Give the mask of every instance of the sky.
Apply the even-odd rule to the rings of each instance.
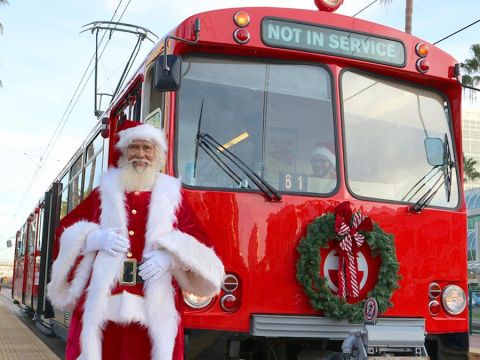
[[[120,22],[135,24],[149,29],[160,38],[187,17],[200,12],[220,8],[259,6],[291,7],[316,10],[313,0],[205,0],[201,1],[185,0],[167,1],[156,0],[85,0],[81,1],[49,0],[8,0],[9,4],[0,6],[0,21],[5,29],[0,37],[0,78],[4,86],[0,90],[0,236],[0,261],[13,260],[13,248],[6,248],[6,240],[14,240],[15,234],[49,186],[96,124],[97,120],[93,113],[93,75],[87,80],[92,68],[88,68],[87,77],[81,80],[94,53],[95,37],[90,32],[80,33],[83,25],[99,20],[109,21],[120,4],[113,20],[117,20],[126,8]],[[464,0],[456,2],[449,0],[414,0],[413,34],[432,43],[480,19],[479,0]],[[132,35],[114,33],[100,61],[99,92],[112,92],[136,40]],[[405,0],[392,0],[387,6],[377,2],[359,14],[358,18],[375,22],[404,31]],[[469,49],[472,44],[480,43],[480,22],[437,45],[452,55],[459,61],[463,61],[471,56]],[[353,15],[372,2],[364,0],[345,0],[337,13]],[[154,45],[144,41],[133,71]],[[465,103],[464,108],[480,108],[480,103]]]

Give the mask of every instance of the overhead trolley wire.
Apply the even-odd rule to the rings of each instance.
[[[129,0],[122,13],[119,18],[119,22],[120,21],[126,11],[130,4],[131,0]],[[120,3],[123,1],[124,0],[121,0]],[[112,18],[113,20],[113,17]]]
[[[43,158],[46,159],[50,153],[64,128],[65,124],[76,105],[85,87],[92,75],[93,71],[92,69],[89,74],[80,91],[77,97],[77,93],[80,88],[85,77],[95,58],[95,54],[93,54],[91,59],[86,68],[64,112],[61,119],[58,124],[48,144],[44,154]],[[120,0],[118,5],[114,12],[110,21],[112,21],[119,9],[123,1],[124,0]],[[100,43],[101,45],[106,35],[106,31],[102,36]],[[111,38],[109,38],[102,51],[101,56]],[[120,17],[119,20],[122,18],[125,12],[126,8],[125,8]],[[78,98],[74,101],[75,96]],[[130,0],[126,7],[130,4]]]
[[[64,127],[80,98],[87,84],[93,73],[94,69],[91,70],[86,80],[84,80],[95,58],[95,53],[94,53],[87,66],[60,120],[58,123],[56,128],[46,147],[44,152],[27,187],[12,218],[12,226],[16,218],[25,201],[37,179],[41,169],[46,161],[62,132]],[[120,0],[110,20],[112,22],[124,0]],[[118,20],[120,21],[130,4],[131,0],[129,0]],[[107,45],[111,38],[109,37],[100,55],[101,56],[105,50]],[[102,36],[99,44],[101,45],[107,33],[106,31]],[[82,91],[79,92],[80,86]]]
[[[433,43],[433,45],[435,45],[440,42],[445,40],[458,33],[474,25],[479,22],[480,22],[480,18],[472,23],[458,30],[443,38]]]
[[[351,16],[354,17],[355,17],[362,12],[368,8],[372,5],[376,3],[379,0],[375,0],[373,1],[368,5],[363,8],[359,11],[353,15]]]
[[[43,158],[47,158],[53,148],[69,118],[79,100],[81,95],[85,88],[95,69],[91,69],[87,79],[83,84],[82,88],[75,101],[71,107],[67,106],[67,107],[62,118],[63,119],[68,111],[68,114],[62,124],[60,121],[59,125],[61,125],[56,138],[50,147],[49,152],[45,154]],[[95,58],[95,55],[93,55],[77,87],[73,96],[69,103],[69,105],[72,103],[73,99],[81,84],[90,66]],[[129,0],[124,9],[118,20],[119,21],[121,20],[132,0]],[[99,55],[99,59],[101,58],[111,38],[109,37]],[[110,21],[112,21],[120,6],[123,0],[120,1]],[[107,33],[106,31],[100,39],[99,46],[101,45]],[[112,28],[114,29],[118,26],[116,25]],[[56,132],[57,130],[59,126],[57,126]],[[52,142],[53,135],[51,140]]]
[[[480,18],[472,23],[460,29],[433,43],[433,45],[435,45],[449,38],[466,29],[480,22]],[[372,5],[376,3],[379,0],[375,0],[363,8],[353,15],[351,16],[354,17],[355,17],[368,8]]]

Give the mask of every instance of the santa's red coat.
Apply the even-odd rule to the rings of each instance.
[[[52,279],[48,287],[48,295],[55,307],[74,306],[69,330],[66,354],[66,360],[81,358],[96,359],[133,359],[178,360],[183,359],[183,338],[181,289],[201,295],[212,295],[219,291],[224,273],[223,265],[208,244],[201,227],[187,203],[182,199],[179,180],[159,173],[152,192],[140,192],[124,193],[121,189],[118,169],[109,171],[103,178],[99,190],[94,192],[78,209],[75,218],[81,217],[82,221],[63,225],[59,253],[52,270]],[[140,262],[143,254],[156,249],[167,249],[181,266],[156,282],[134,285],[118,285],[119,272],[123,266],[123,257],[116,258],[104,253],[82,255],[83,245],[88,234],[101,227],[122,228],[130,240],[132,256]]]

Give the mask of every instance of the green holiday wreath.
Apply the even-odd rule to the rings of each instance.
[[[347,319],[351,322],[361,322],[363,318],[363,310],[365,299],[353,304],[348,303],[343,299],[333,294],[327,283],[326,279],[321,277],[319,272],[321,261],[320,248],[327,248],[330,241],[341,241],[335,230],[336,213],[328,213],[317,218],[308,225],[306,237],[302,238],[297,248],[300,255],[297,265],[297,279],[301,284],[315,310],[323,310],[325,316],[337,319]],[[384,312],[388,307],[392,306],[391,297],[394,291],[399,287],[398,282],[400,278],[398,274],[399,266],[396,255],[392,234],[385,233],[377,224],[373,224],[372,231],[360,231],[364,236],[373,256],[381,256],[381,265],[379,271],[376,286],[368,293],[367,298],[373,297],[377,301],[379,314]]]

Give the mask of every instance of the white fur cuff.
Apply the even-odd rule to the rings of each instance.
[[[88,234],[100,228],[98,224],[85,221],[79,221],[64,230],[60,238],[60,250],[57,258],[53,264],[51,275],[51,280],[47,287],[47,295],[54,307],[61,309],[72,306],[76,303],[87,283],[95,257],[95,253],[86,254],[76,269],[71,284],[68,280],[69,275],[75,263],[78,256],[81,255]]]
[[[212,296],[219,293],[225,274],[223,264],[212,248],[207,247],[188,234],[176,230],[163,236],[158,240],[157,244],[171,253],[182,266],[182,267],[191,270],[186,272],[181,269],[173,270],[172,273],[182,289],[200,296]]]

